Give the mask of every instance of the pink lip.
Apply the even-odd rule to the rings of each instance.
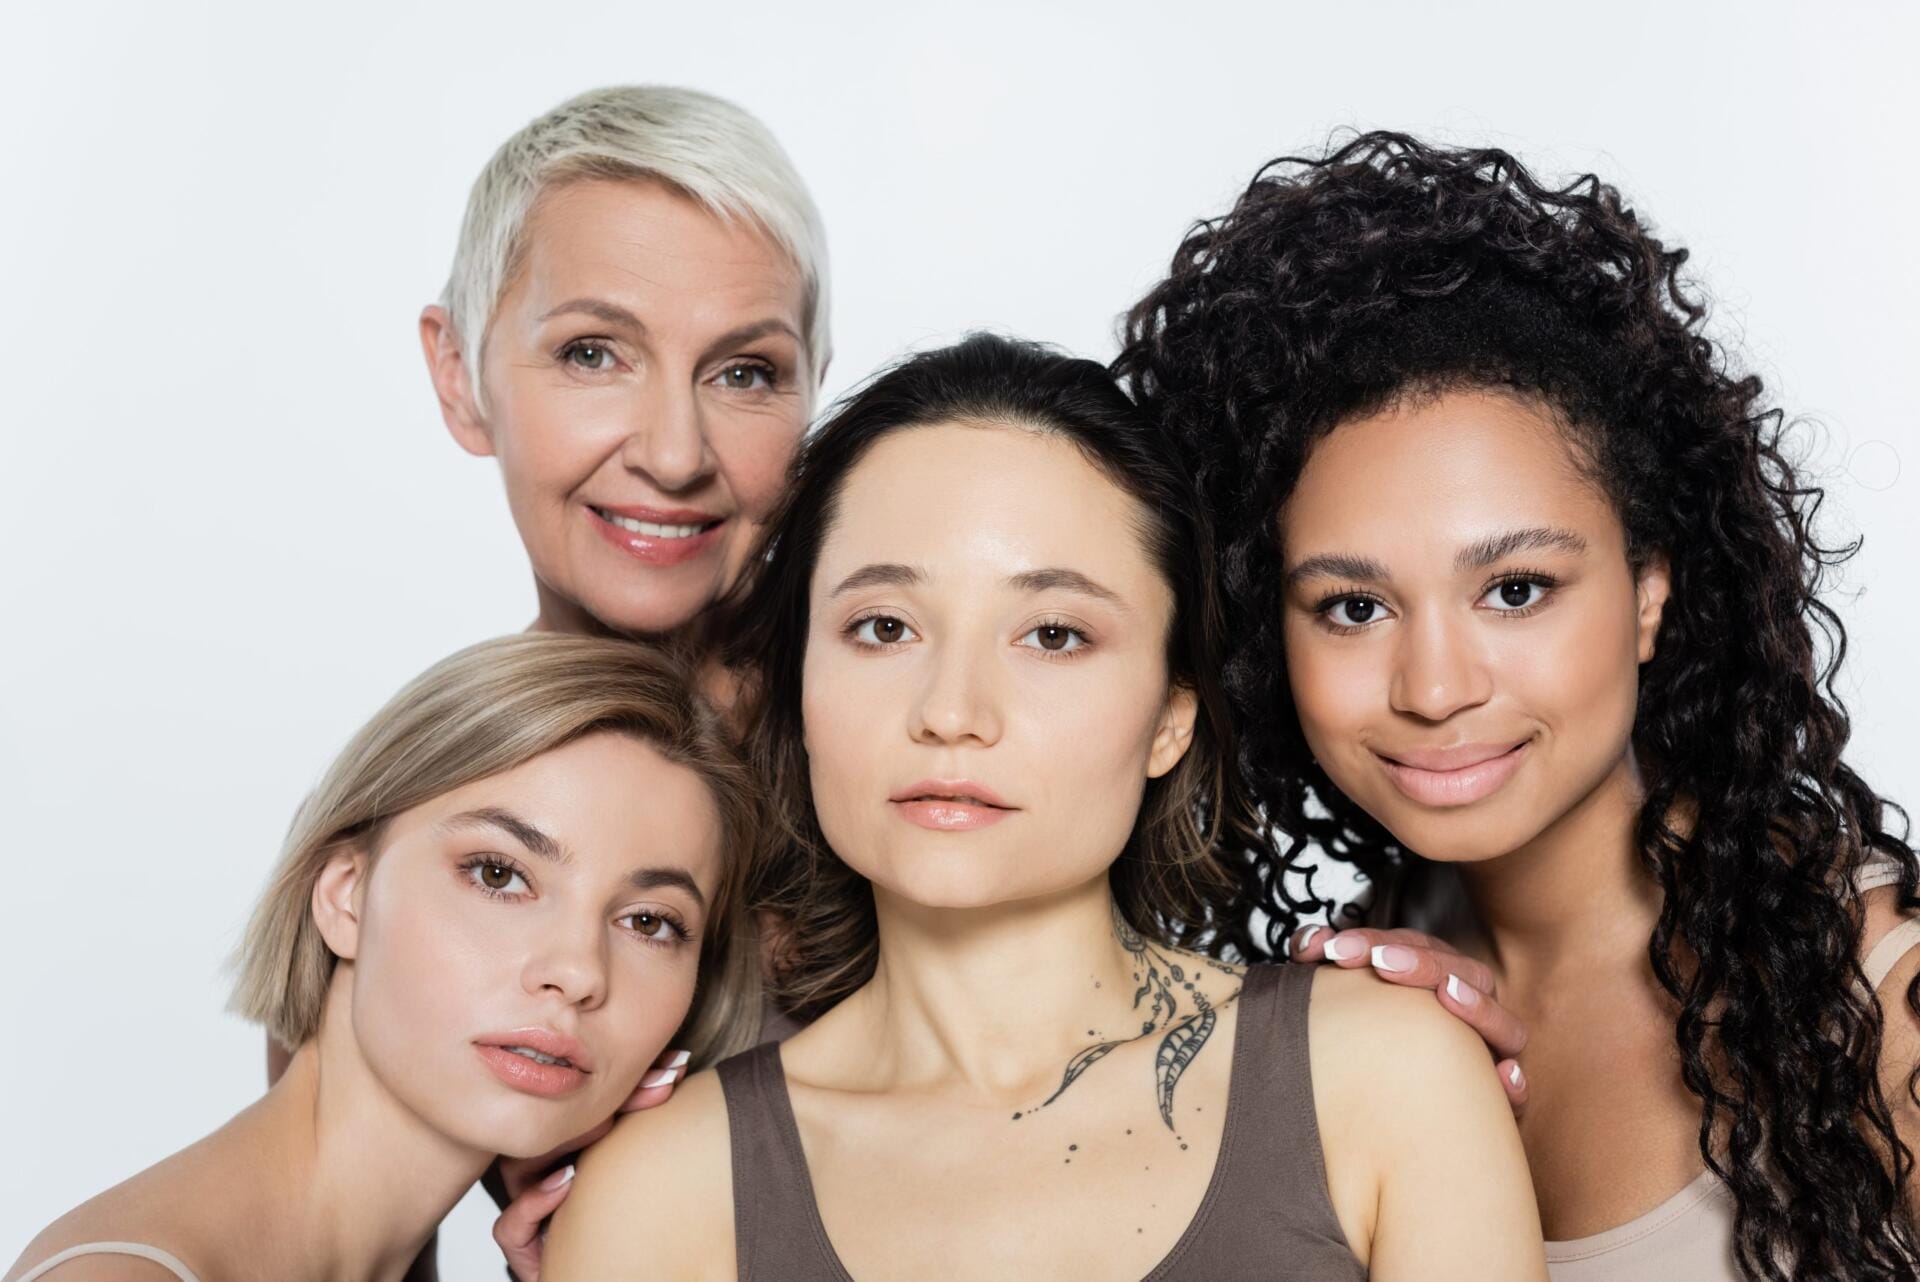
[[[1442,749],[1411,749],[1388,755],[1377,752],[1395,786],[1408,798],[1420,804],[1437,807],[1464,806],[1482,800],[1502,787],[1518,770],[1531,739],[1514,744],[1468,744]]]
[[[699,557],[713,549],[728,519],[688,509],[654,509],[645,507],[592,505],[586,508],[592,527],[609,544],[639,561],[658,566],[676,565]],[[710,527],[688,537],[670,538],[630,531],[606,519],[600,512],[656,524],[689,525],[713,523]]]
[[[568,1094],[584,1085],[591,1072],[586,1050],[578,1040],[544,1028],[530,1027],[506,1033],[484,1035],[473,1042],[482,1062],[505,1084],[526,1093],[547,1097],[556,1097]],[[550,1057],[568,1060],[568,1064],[543,1064],[508,1050],[508,1046],[524,1047]]]
[[[933,831],[968,831],[996,825],[1016,810],[987,786],[964,780],[925,779],[896,791],[888,800],[909,822]]]

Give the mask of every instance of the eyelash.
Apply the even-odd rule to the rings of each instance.
[[[1503,574],[1488,582],[1475,597],[1476,601],[1509,584],[1518,583],[1535,585],[1542,590],[1542,598],[1526,606],[1495,610],[1497,614],[1507,618],[1524,618],[1533,615],[1546,605],[1560,584],[1558,579],[1544,572],[1520,570]],[[1337,635],[1352,635],[1373,626],[1372,619],[1363,624],[1339,624],[1330,617],[1331,611],[1349,601],[1368,601],[1384,607],[1385,603],[1377,596],[1357,587],[1325,596],[1315,606],[1313,612],[1327,629]]]
[[[489,854],[469,858],[458,866],[464,880],[489,898],[506,901],[521,899],[524,895],[485,885],[474,873],[483,868],[496,868],[511,873],[530,885],[526,872],[514,861],[504,856]],[[666,926],[672,937],[668,939],[652,937],[635,930],[630,932],[643,943],[662,947],[691,941],[691,931],[675,914],[662,910],[637,910],[621,915],[620,922],[641,916],[656,919]]]
[[[1024,631],[1016,641],[1041,630],[1052,629],[1066,632],[1080,643],[1069,650],[1049,650],[1041,646],[1024,646],[1019,648],[1034,650],[1039,657],[1049,661],[1070,661],[1091,648],[1094,642],[1085,630],[1062,619],[1046,618],[1035,623]],[[910,632],[912,627],[897,616],[883,611],[875,611],[855,617],[844,626],[843,633],[854,646],[870,652],[888,650],[904,644],[904,640],[891,642],[866,641],[858,633],[866,624],[879,620],[895,621]]]
[[[781,389],[784,384],[781,369],[772,361],[758,357],[743,357],[725,362],[709,381],[716,382],[733,370],[750,369],[759,373],[766,381],[763,387],[722,387],[722,390],[751,394],[770,393]],[[560,362],[583,374],[605,374],[611,372],[608,368],[585,365],[574,359],[579,353],[592,350],[602,353],[607,359],[617,361],[613,341],[593,336],[584,336],[563,343],[556,356]]]

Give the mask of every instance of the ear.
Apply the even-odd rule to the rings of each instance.
[[[1172,770],[1184,756],[1191,744],[1197,713],[1197,698],[1192,688],[1177,684],[1170,691],[1152,743],[1147,771],[1148,778],[1158,778]]]
[[[1637,609],[1638,661],[1645,664],[1654,657],[1656,640],[1664,609],[1671,592],[1670,563],[1664,554],[1655,553],[1642,568],[1636,583]]]
[[[472,379],[459,338],[447,308],[432,304],[421,311],[419,330],[423,352],[446,426],[458,444],[470,454],[483,457],[493,455],[494,448],[485,422],[474,400]]]
[[[330,853],[315,882],[311,897],[311,911],[316,925],[330,951],[338,958],[351,961],[356,957],[364,896],[362,892],[371,860],[367,853],[355,844],[343,843]]]

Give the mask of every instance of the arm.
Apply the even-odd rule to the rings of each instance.
[[[1370,975],[1328,969],[1317,975],[1310,1012],[1310,1055],[1330,1193],[1348,1240],[1376,1282],[1539,1282],[1547,1277],[1538,1211],[1524,1154],[1507,1100],[1487,1070],[1488,1054],[1478,1035],[1418,991],[1380,984]]]
[[[541,1282],[615,1282],[619,1279],[657,1279],[663,1282],[731,1282],[736,1276],[730,1147],[727,1112],[717,1076],[707,1071],[688,1080],[666,1105],[622,1117],[608,1135],[582,1156],[570,1195],[554,1218],[545,1249]]]

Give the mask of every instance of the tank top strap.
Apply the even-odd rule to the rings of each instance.
[[[1308,1041],[1308,1012],[1316,966],[1282,963],[1248,966],[1239,998],[1226,1122],[1214,1178],[1187,1236],[1149,1277],[1149,1282],[1199,1276],[1225,1280],[1268,1276],[1284,1264],[1287,1276],[1339,1282],[1364,1282],[1366,1273],[1350,1250],[1331,1202],[1314,1102]]]
[[[1915,947],[1920,945],[1920,916],[1903,920],[1888,931],[1869,952],[1862,965],[1868,988],[1876,991],[1902,958]]]
[[[831,1248],[820,1219],[784,1075],[778,1042],[766,1042],[717,1064],[716,1070],[727,1109],[732,1172],[737,1276],[741,1282],[776,1278],[784,1282],[851,1282]]]
[[[199,1282],[198,1278],[188,1266],[168,1252],[145,1244],[125,1242],[94,1242],[77,1245],[63,1250],[21,1275],[18,1282],[34,1282],[69,1260],[87,1255],[120,1255],[146,1259],[169,1270],[182,1282]]]

